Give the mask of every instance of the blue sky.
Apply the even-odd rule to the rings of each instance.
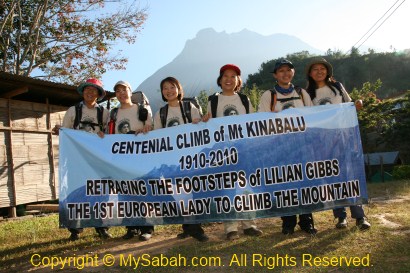
[[[379,51],[403,50],[410,47],[410,37],[407,33],[410,26],[410,1],[400,0],[289,0],[285,1],[269,0],[164,0],[140,0],[140,7],[148,7],[148,18],[138,36],[135,44],[131,45],[120,43],[116,45],[114,49],[121,49],[123,55],[129,58],[126,71],[108,71],[102,78],[106,90],[111,90],[117,80],[125,80],[130,82],[134,90],[147,78],[163,66],[169,63],[182,51],[187,40],[193,39],[199,30],[212,27],[218,32],[234,33],[246,29],[265,35],[271,35],[277,33],[282,33],[295,36],[314,47],[324,51],[328,49],[339,50],[346,52],[396,3],[394,7],[388,12],[387,17],[397,7],[397,9],[367,41],[359,50],[368,46]],[[385,17],[374,27],[379,26]]]

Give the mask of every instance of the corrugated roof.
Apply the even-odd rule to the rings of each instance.
[[[389,152],[375,153],[364,154],[364,160],[366,165],[380,165],[381,163],[386,164],[396,164],[399,158],[399,154],[398,150],[393,152]]]
[[[46,98],[48,98],[49,104],[65,106],[71,106],[78,102],[82,99],[76,90],[76,86],[46,81],[24,76],[16,75],[4,72],[0,72],[0,98],[9,98],[15,100],[29,101],[30,102],[46,103]],[[107,96],[111,97],[114,92],[109,92]]]

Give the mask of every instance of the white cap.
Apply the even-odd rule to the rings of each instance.
[[[124,81],[118,81],[114,86],[113,90],[115,91],[116,87],[119,85],[120,85],[127,87],[132,93],[132,89],[131,86],[128,82]]]

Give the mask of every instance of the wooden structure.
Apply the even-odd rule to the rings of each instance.
[[[0,197],[0,208],[10,207],[9,216],[15,218],[17,205],[48,200],[54,200],[58,198],[58,144],[58,136],[52,134],[51,129],[57,124],[61,124],[66,110],[82,99],[74,86],[56,83],[0,72]]]
[[[367,178],[372,182],[385,182],[385,180],[391,180],[392,176],[391,174],[393,170],[394,166],[403,164],[398,151],[393,151],[391,152],[384,152],[364,154],[364,158],[366,169]]]

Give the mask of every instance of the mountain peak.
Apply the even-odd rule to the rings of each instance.
[[[275,34],[268,36],[261,35],[246,28],[236,33],[217,32],[212,28],[206,28],[201,30],[197,33],[196,37],[187,41],[183,50],[174,60],[157,71],[138,86],[137,90],[143,90],[146,92],[154,111],[163,105],[161,98],[158,94],[158,88],[160,81],[166,77],[171,75],[177,78],[181,83],[184,89],[186,96],[196,96],[200,91],[205,90],[209,93],[220,90],[215,81],[217,80],[219,68],[226,63],[234,63],[241,67],[243,81],[247,81],[247,74],[256,73],[263,62],[297,52],[306,50],[314,54],[321,54],[322,52],[314,48],[295,37],[283,34]]]
[[[207,37],[205,36],[213,35],[217,33],[213,28],[207,28],[203,29],[199,31],[198,32],[196,36],[196,38],[201,38],[203,36]]]

